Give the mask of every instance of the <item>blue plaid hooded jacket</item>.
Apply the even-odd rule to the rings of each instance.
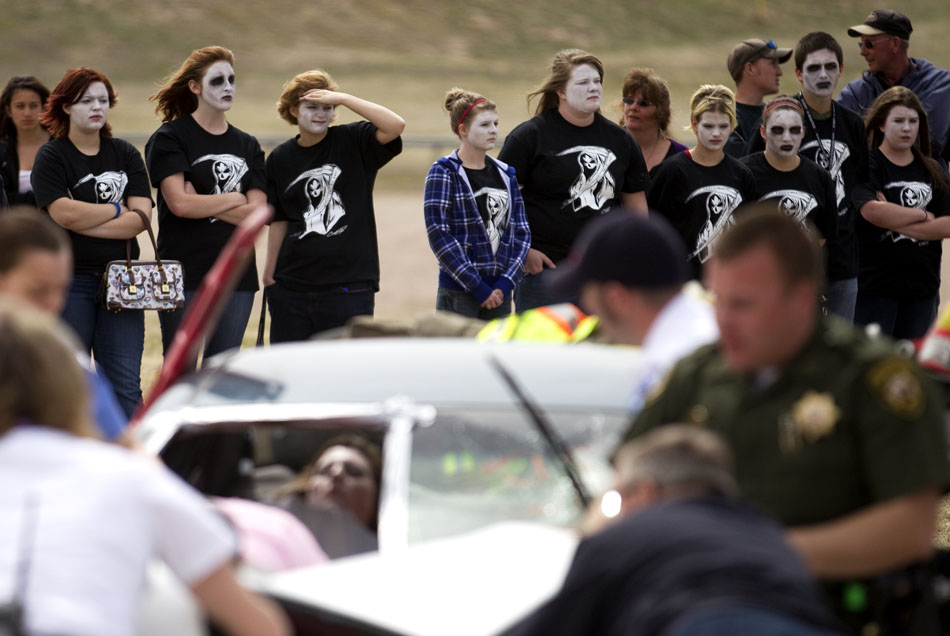
[[[465,291],[481,303],[497,288],[508,297],[523,275],[523,269],[531,238],[523,201],[513,167],[486,155],[486,161],[497,167],[509,192],[509,216],[497,252],[493,255],[487,231],[477,207],[470,183],[456,151],[440,159],[431,166],[425,182],[424,213],[429,243],[439,262],[439,285],[444,288]]]

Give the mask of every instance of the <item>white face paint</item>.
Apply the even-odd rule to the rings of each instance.
[[[575,112],[588,114],[597,112],[600,107],[602,92],[602,80],[596,68],[589,64],[582,64],[573,69],[564,88],[558,91],[559,98],[567,104]]]
[[[798,72],[804,91],[821,98],[831,98],[841,75],[841,70],[835,53],[828,49],[821,49],[811,53],[805,58],[802,68]]]
[[[699,120],[693,122],[692,126],[698,142],[705,149],[713,152],[722,150],[725,143],[731,132],[731,123],[729,115],[718,112],[708,111],[701,114]]]
[[[770,113],[764,127],[766,148],[767,152],[778,157],[787,159],[796,156],[804,135],[803,121],[798,113],[788,108],[778,108]]]
[[[229,62],[221,60],[214,63],[207,68],[201,82],[201,92],[198,97],[212,108],[219,111],[227,111],[231,109],[236,88],[234,71],[232,66]]]
[[[476,149],[486,151],[493,149],[495,147],[498,134],[499,119],[497,113],[492,110],[487,110],[478,113],[473,119],[471,114],[467,117],[472,121],[467,127],[464,125],[470,122],[463,122],[462,131],[462,135],[464,142]]]
[[[905,150],[911,148],[916,140],[919,128],[919,115],[916,110],[902,106],[893,106],[887,116],[884,125],[880,128],[884,135],[883,145],[889,146],[892,150]]]
[[[109,93],[104,83],[96,81],[92,83],[83,94],[78,101],[68,106],[66,111],[70,118],[70,129],[85,132],[97,132],[106,124],[109,107]]]
[[[299,102],[296,116],[298,120],[298,126],[301,132],[304,132],[319,136],[325,134],[333,120],[335,109],[333,105],[315,103],[307,101]]]

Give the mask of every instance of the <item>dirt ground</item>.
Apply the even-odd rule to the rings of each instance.
[[[396,190],[377,190],[375,199],[381,270],[380,290],[376,298],[376,316],[383,318],[407,318],[434,308],[437,284],[438,267],[427,242],[422,209],[422,190],[417,192]],[[142,371],[143,391],[153,384],[161,365],[161,351],[158,321],[153,312],[146,318],[146,345]],[[260,310],[258,294],[245,339],[244,346],[253,346],[256,338]],[[950,257],[945,256],[942,275],[941,311],[950,298]],[[266,242],[266,233],[258,242],[257,255],[259,268],[262,268]],[[148,239],[141,235],[143,258],[152,252],[151,247],[144,244]],[[950,245],[945,245],[945,255],[950,249]]]
[[[380,291],[376,297],[376,316],[383,318],[408,318],[435,307],[438,267],[427,241],[422,210],[422,191],[417,192],[398,192],[376,193],[376,209],[381,271]],[[148,312],[146,319],[146,342],[142,370],[142,383],[144,394],[154,384],[162,363],[159,325],[155,312]],[[245,337],[244,346],[254,346],[260,317],[260,294],[258,294]],[[262,269],[266,248],[266,231],[258,241],[257,248],[258,269]],[[143,258],[150,258],[153,251],[146,236],[139,235]]]

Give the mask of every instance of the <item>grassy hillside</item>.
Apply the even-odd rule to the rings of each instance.
[[[53,85],[67,67],[83,64],[104,70],[114,81],[124,99],[112,117],[118,132],[146,133],[155,127],[155,118],[146,100],[157,82],[194,48],[217,42],[236,52],[240,91],[232,121],[257,134],[289,134],[274,112],[273,103],[284,81],[298,71],[323,66],[336,75],[344,88],[392,106],[408,118],[410,135],[448,134],[438,103],[445,90],[456,83],[490,94],[502,108],[503,126],[511,126],[527,116],[523,96],[541,78],[553,51],[566,47],[582,47],[603,57],[608,69],[607,90],[613,95],[625,70],[636,65],[652,66],[672,84],[675,110],[680,117],[693,87],[702,82],[729,82],[724,60],[733,43],[746,37],[762,36],[790,46],[804,32],[821,28],[839,36],[846,47],[846,76],[855,77],[864,66],[844,28],[864,20],[869,4],[852,0],[806,0],[794,3],[741,0],[609,0],[526,2],[475,0],[463,3],[428,0],[381,1],[275,0],[265,3],[237,0],[131,2],[116,0],[1,0],[0,31],[5,35],[0,77],[31,71]],[[916,26],[912,51],[946,67],[950,62],[945,35],[948,20],[945,0],[917,0],[901,4]],[[782,87],[790,92],[798,87],[789,66]]]

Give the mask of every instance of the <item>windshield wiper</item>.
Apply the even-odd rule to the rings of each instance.
[[[572,453],[565,441],[551,425],[544,414],[527,396],[508,370],[494,354],[489,354],[488,361],[498,372],[515,396],[546,442],[555,458],[560,462],[564,471],[570,480],[581,504],[586,509],[592,500],[589,491],[583,481]]]

